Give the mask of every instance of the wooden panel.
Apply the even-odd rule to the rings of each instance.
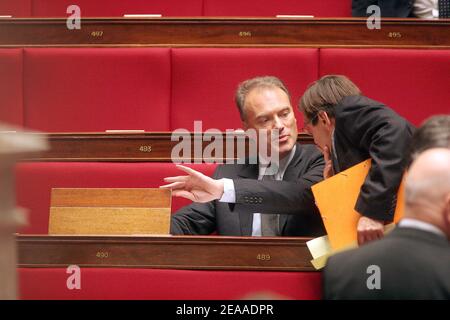
[[[148,234],[169,234],[170,230],[170,216],[171,212],[170,208],[106,208],[84,207],[50,207],[49,234],[98,235],[119,235]]]
[[[18,235],[19,267],[66,267],[73,264],[83,267],[112,267],[145,268],[229,270],[297,271],[315,271],[310,262],[312,258],[305,243],[311,238],[228,237],[218,236],[176,236],[138,237],[118,236],[114,237],[88,236],[74,236]]]
[[[254,47],[268,46],[283,47],[362,47],[415,48],[450,48],[450,19],[423,20],[410,18],[406,19],[382,18],[381,29],[368,30],[366,19],[360,18],[275,19],[271,18],[155,18],[149,19],[131,18],[85,18],[81,20],[81,30],[69,30],[66,25],[66,19],[59,19],[0,19],[0,47],[57,46],[86,46],[90,47],[115,46],[147,46]]]
[[[172,141],[171,132],[155,132],[151,133],[53,133],[47,134],[49,141],[51,147],[49,151],[41,153],[39,156],[30,157],[26,160],[41,161],[122,161],[169,162],[176,161],[176,158],[172,159],[171,155],[173,147],[179,143],[178,140]],[[201,149],[199,154],[203,154],[203,150],[211,143],[205,138],[208,134],[197,134],[191,133],[182,138],[191,139],[191,161],[212,162],[216,161],[223,162],[227,159],[227,155],[230,153],[232,159],[237,159],[237,151],[236,144],[244,139],[241,134],[236,134],[233,140],[233,151],[228,153],[225,133],[222,138],[223,144],[223,156],[208,157],[201,159],[194,158],[196,148]],[[298,142],[305,144],[309,144],[313,143],[312,136],[300,132],[298,138]]]
[[[49,234],[64,234],[87,235],[91,234],[102,235],[117,235],[154,234],[167,235],[170,231],[171,199],[171,190],[135,188],[118,189],[110,188],[103,189],[97,188],[52,188],[49,224]]]
[[[165,189],[145,188],[91,188],[87,189],[83,188],[53,188],[51,196],[51,207],[134,207],[157,208],[171,208],[171,195],[170,190]]]

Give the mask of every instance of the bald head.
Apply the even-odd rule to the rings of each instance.
[[[405,216],[422,220],[434,224],[445,232],[450,235],[450,149],[444,148],[433,148],[421,153],[412,164],[407,174],[405,185],[405,191],[406,209]]]

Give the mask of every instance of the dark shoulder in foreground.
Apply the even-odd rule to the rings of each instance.
[[[382,240],[372,242],[359,248],[343,252],[330,257],[324,270],[323,279],[324,298],[329,299],[450,299],[450,245],[447,239],[425,231],[407,228],[397,228]],[[380,280],[380,289],[369,289],[370,284],[374,279],[370,277],[379,272]]]

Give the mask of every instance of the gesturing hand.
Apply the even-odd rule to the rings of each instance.
[[[368,217],[363,216],[358,220],[357,231],[358,244],[361,245],[368,242],[375,240],[380,239],[384,236],[384,223],[381,221],[375,220]]]
[[[329,149],[326,145],[322,150],[322,152],[324,156],[325,164],[323,172],[323,176],[325,180],[326,179],[334,175],[333,164],[332,165],[331,154]]]
[[[170,183],[159,187],[161,188],[168,188],[172,189],[172,195],[174,196],[186,198],[194,202],[199,202],[203,203],[222,198],[224,188],[223,181],[213,179],[197,171],[182,165],[177,165],[178,168],[189,175],[164,178],[164,181]]]

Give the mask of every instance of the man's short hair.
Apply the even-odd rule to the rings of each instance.
[[[450,148],[450,115],[435,115],[425,120],[419,128],[414,132],[410,149],[409,153],[408,166],[416,159],[418,155],[428,149],[435,148]]]
[[[248,95],[251,91],[255,89],[268,88],[278,88],[285,92],[290,99],[290,95],[288,90],[284,83],[278,78],[273,76],[263,76],[261,77],[256,77],[245,81],[239,84],[235,96],[235,101],[239,111],[242,122],[246,120],[246,117],[244,108],[245,104],[245,100]]]
[[[362,95],[360,90],[348,77],[341,75],[327,75],[309,85],[299,102],[299,110],[305,115],[307,119],[312,119],[313,125],[317,124],[317,118],[316,116],[319,111],[325,111],[331,117],[335,116],[334,108],[345,96]]]

